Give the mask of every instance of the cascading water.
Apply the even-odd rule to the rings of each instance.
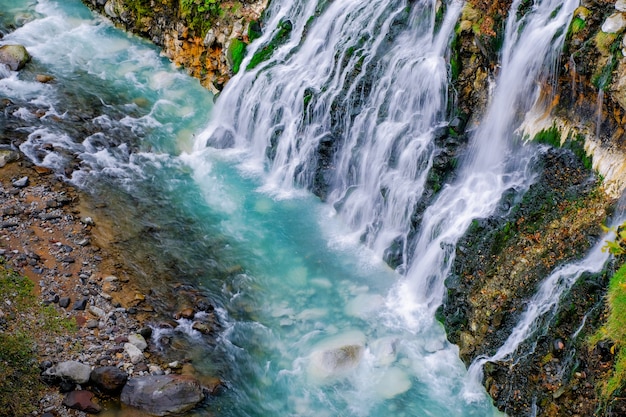
[[[451,1],[440,18],[435,1],[273,1],[266,15],[266,33],[252,45],[239,73],[221,95],[208,127],[191,146],[192,135],[205,120],[202,112],[210,107],[210,95],[163,62],[153,51],[92,17],[77,1],[58,2],[39,0],[36,13],[25,17],[26,25],[2,39],[24,43],[34,56],[36,69],[52,72],[59,83],[46,86],[12,75],[0,81],[0,91],[15,100],[46,108],[46,116],[35,120],[21,149],[35,161],[63,172],[73,167],[72,181],[88,190],[105,182],[110,189],[130,190],[133,206],[118,212],[142,225],[160,224],[153,253],[193,270],[213,293],[225,327],[219,348],[195,345],[193,359],[196,369],[220,373],[230,388],[210,403],[225,416],[297,415],[302,416],[404,416],[427,415],[485,416],[498,414],[478,382],[473,381],[471,403],[462,398],[466,375],[455,346],[450,345],[433,314],[443,295],[443,281],[454,256],[454,246],[473,218],[490,215],[505,189],[527,187],[533,176],[524,167],[533,152],[512,147],[514,127],[535,98],[527,95],[555,57],[575,2],[542,1],[518,21],[516,12],[509,17],[500,73],[488,112],[474,133],[457,181],[444,187],[416,229],[411,217],[423,194],[436,151],[436,129],[446,125],[447,92],[446,47],[463,3]],[[403,278],[380,261],[391,244],[400,244]],[[202,272],[213,268],[215,252],[234,273],[218,279]],[[76,107],[91,112],[72,119],[75,109],[65,111],[66,101],[80,95],[97,98],[86,105],[78,99]],[[325,196],[338,212],[294,188],[308,187]],[[255,62],[264,47],[274,51],[264,62]],[[64,94],[63,85],[70,83],[79,94]],[[83,132],[71,126],[86,119]],[[28,118],[28,110],[13,114]]]
[[[435,32],[436,1],[419,1],[409,5],[404,1],[339,2],[287,1],[272,3],[266,36],[255,43],[241,67],[246,67],[252,58],[283,27],[286,20],[294,23],[289,38],[269,60],[237,77],[224,91],[212,123],[198,143],[200,149],[207,144],[245,148],[258,167],[270,164],[266,188],[279,193],[297,186],[312,188],[327,187],[328,201],[341,206],[341,215],[380,257],[394,240],[405,246],[415,206],[421,197],[436,147],[433,133],[438,124],[444,122],[448,89],[445,49],[462,5],[458,0],[450,4],[438,32]]]

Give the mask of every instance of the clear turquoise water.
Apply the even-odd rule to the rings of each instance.
[[[211,293],[225,326],[218,347],[203,346],[199,337],[192,356],[197,370],[218,373],[229,386],[222,395],[211,400],[197,415],[257,416],[489,416],[497,414],[486,395],[469,403],[461,395],[466,372],[455,347],[447,343],[442,326],[429,316],[416,326],[409,326],[395,313],[388,294],[401,279],[371,252],[336,218],[332,209],[305,192],[265,193],[261,173],[246,164],[246,154],[230,150],[193,150],[194,138],[210,120],[213,96],[158,55],[157,51],[145,42],[122,33],[100,18],[94,18],[79,1],[0,2],[3,22],[15,17],[29,22],[0,41],[23,43],[35,58],[28,70],[0,80],[0,94],[47,110],[47,117],[29,120],[30,138],[21,148],[37,162],[62,171],[69,163],[77,167],[69,179],[112,205],[111,211],[126,228],[132,228],[138,247],[135,258],[150,257],[170,267],[171,274],[152,278],[157,293],[171,291],[170,282],[189,280]],[[31,80],[34,74],[42,72],[53,74],[58,82],[44,86]],[[41,143],[53,142],[55,152],[42,152]],[[78,155],[78,162],[69,162],[62,150]],[[223,273],[237,266],[235,273]]]

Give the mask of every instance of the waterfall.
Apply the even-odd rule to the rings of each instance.
[[[433,136],[437,126],[445,123],[447,98],[446,46],[463,3],[451,2],[437,32],[436,2],[417,2],[408,6],[405,2],[354,1],[326,4],[309,26],[305,18],[314,14],[316,2],[280,2],[271,7],[267,33],[253,45],[242,67],[246,67],[254,55],[289,21],[292,28],[289,37],[268,61],[234,78],[220,97],[214,121],[201,136],[196,147],[210,146],[231,147],[247,151],[246,168],[268,171],[265,189],[277,192],[299,186],[317,188],[320,180],[327,188],[327,197],[356,235],[381,256],[393,244],[402,247],[402,270],[408,276],[391,296],[388,304],[413,325],[431,316],[442,301],[443,283],[454,257],[454,247],[473,219],[489,216],[505,190],[513,188],[523,191],[533,179],[526,167],[532,155],[525,149],[514,149],[515,131],[522,115],[531,108],[539,93],[537,80],[548,78],[560,51],[566,28],[577,1],[541,1],[525,14],[517,13],[523,2],[515,0],[508,15],[497,84],[483,120],[472,135],[469,152],[459,169],[459,181],[445,186],[434,203],[426,210],[417,236],[410,243],[411,217],[424,191],[424,186],[436,149]]]
[[[532,174],[526,168],[531,156],[523,148],[514,149],[515,130],[520,122],[520,116],[530,110],[539,93],[537,80],[549,77],[562,46],[566,28],[577,1],[562,2],[554,0],[537,3],[533,9],[519,18],[516,12],[523,2],[518,0],[513,2],[508,16],[497,84],[486,113],[472,137],[470,151],[460,170],[459,181],[444,188],[437,199],[426,211],[415,249],[414,261],[407,274],[407,279],[399,285],[389,303],[414,327],[431,316],[441,303],[444,292],[444,282],[454,259],[454,247],[473,219],[486,217],[492,213],[504,191],[513,188],[523,192],[532,182]]]
[[[233,146],[249,151],[248,168],[261,169],[268,165],[266,188],[277,193],[297,187],[329,187],[322,192],[359,237],[380,255],[394,242],[401,242],[406,257],[407,236],[411,228],[411,215],[424,190],[424,185],[436,148],[433,141],[433,134],[437,126],[445,122],[448,84],[445,50],[463,3],[455,1],[448,5],[444,20],[436,22],[437,2],[429,0],[408,3],[404,1],[367,1],[321,2],[326,7],[307,28],[307,19],[315,14],[317,1],[300,1],[272,2],[266,36],[254,43],[242,67],[278,32],[287,19],[293,27],[289,38],[268,61],[234,78],[219,98],[214,121],[200,138],[198,145]]]

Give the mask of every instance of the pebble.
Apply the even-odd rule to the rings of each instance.
[[[75,301],[75,303],[73,305],[73,310],[77,310],[80,311],[85,310],[87,303],[88,299],[86,298],[82,298],[81,300]]]
[[[17,188],[24,188],[28,186],[29,184],[29,178],[26,176],[24,176],[12,182],[12,185]]]
[[[89,307],[89,312],[95,316],[101,318],[105,316],[106,314],[106,312],[102,309],[96,306],[93,306],[93,305]]]
[[[69,305],[71,301],[70,297],[61,297],[59,300],[59,306],[63,308],[67,308]]]

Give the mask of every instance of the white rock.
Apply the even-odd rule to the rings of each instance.
[[[606,33],[621,33],[626,27],[626,19],[622,13],[618,12],[613,14],[606,19],[602,26],[601,30]]]
[[[207,47],[211,47],[215,41],[216,39],[215,33],[213,29],[209,29],[211,30],[208,30],[203,41],[204,46]]]
[[[99,318],[105,317],[106,313],[103,309],[95,306],[90,306],[89,308],[89,312],[95,316]]]
[[[105,14],[112,18],[117,18],[116,6],[114,2],[112,1],[106,1],[104,8]]]
[[[621,12],[626,12],[626,0],[617,0],[616,4],[615,5],[615,9]]]
[[[139,350],[144,351],[147,347],[147,343],[145,339],[142,335],[138,334],[132,334],[128,336],[128,343],[130,343],[137,347]]]
[[[128,355],[130,359],[132,364],[136,364],[140,362],[143,358],[143,354],[141,350],[137,347],[131,343],[125,343],[124,345],[124,349],[125,351]]]
[[[48,369],[44,373],[44,375],[53,376],[64,379],[67,379],[77,384],[84,384],[89,381],[91,370],[90,366],[77,361],[65,361],[67,362],[62,362]]]

